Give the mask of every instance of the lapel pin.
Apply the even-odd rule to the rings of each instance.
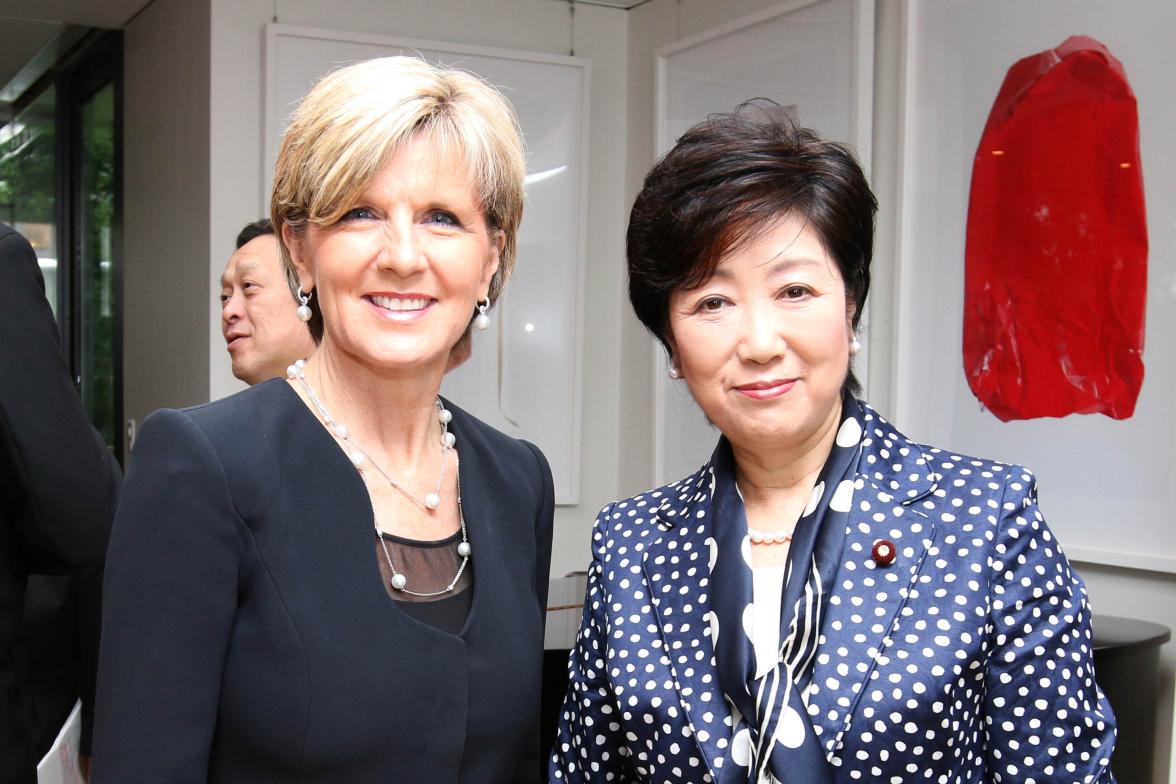
[[[897,553],[897,549],[894,543],[886,539],[879,539],[874,544],[871,551],[871,556],[876,565],[880,567],[887,567],[894,563]]]

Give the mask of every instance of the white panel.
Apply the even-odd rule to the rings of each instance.
[[[664,154],[685,130],[715,112],[730,112],[745,100],[763,96],[788,108],[800,125],[816,130],[822,137],[855,145],[868,171],[869,151],[873,26],[872,2],[857,0],[818,0],[788,3],[659,50],[657,153]],[[718,436],[691,398],[684,382],[668,380],[665,353],[655,344],[654,381],[654,479],[658,485],[692,473],[709,457]],[[855,361],[861,377],[869,364],[864,350]]]
[[[433,62],[474,72],[502,90],[517,112],[526,142],[528,180],[516,271],[485,332],[475,332],[472,358],[445,378],[441,393],[495,428],[538,445],[551,463],[558,504],[577,504],[579,481],[581,325],[589,78],[588,61],[583,59],[270,25],[267,34],[267,124],[264,147],[271,171],[284,122],[313,83],[338,65],[378,56],[413,53]]]
[[[896,419],[912,437],[960,451],[1029,465],[1040,478],[1043,511],[1067,550],[1087,561],[1176,572],[1176,353],[1170,345],[1176,330],[1176,161],[1168,149],[1176,132],[1176,104],[1172,102],[1171,31],[1176,28],[1176,5],[1169,0],[1138,0],[1127,14],[1118,5],[1090,0],[1044,0],[1030,4],[1008,0],[912,3],[907,34],[909,79],[902,210],[900,324]],[[966,383],[961,354],[965,226],[973,156],[992,104],[1009,67],[1020,58],[1054,47],[1076,32],[1102,41],[1122,63],[1137,96],[1150,247],[1144,383],[1134,417],[1119,422],[1098,414],[1002,423],[981,407]]]

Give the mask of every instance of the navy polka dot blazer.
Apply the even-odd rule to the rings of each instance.
[[[1094,679],[1089,608],[1084,585],[1067,561],[1038,509],[1035,479],[1025,468],[961,456],[913,443],[866,406],[866,433],[850,511],[843,559],[829,600],[805,704],[839,782],[1015,782],[1022,784],[1113,781],[1108,763],[1114,744],[1114,718]],[[712,548],[706,520],[716,479],[710,463],[683,481],[607,506],[596,520],[583,621],[570,661],[570,683],[549,768],[553,782],[714,782],[724,764],[747,753],[732,741],[730,706],[718,688],[707,591]],[[881,538],[895,543],[895,558],[888,564],[871,552]]]

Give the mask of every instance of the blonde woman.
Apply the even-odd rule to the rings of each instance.
[[[516,119],[503,97],[476,77],[409,58],[383,58],[340,69],[320,82],[300,105],[284,138],[276,167],[271,213],[304,318],[322,341],[316,352],[277,379],[207,406],[157,412],[143,427],[114,530],[107,568],[105,630],[100,667],[94,775],[101,782],[506,782],[538,779],[539,679],[553,509],[552,481],[547,463],[535,446],[506,437],[437,396],[450,352],[498,299],[513,266],[522,207],[524,163]]]

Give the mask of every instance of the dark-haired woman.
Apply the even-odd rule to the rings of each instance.
[[[850,368],[868,288],[876,202],[852,153],[755,107],[744,113],[715,117],[687,132],[649,175],[633,208],[628,235],[630,297],[638,316],[667,348],[673,378],[680,378],[722,435],[710,461],[689,478],[606,507],[597,518],[584,614],[550,769],[553,781],[829,784],[833,782],[1109,782],[1114,718],[1094,680],[1089,612],[1085,591],[1038,511],[1034,477],[1022,467],[954,454],[912,442],[852,394],[858,386]]]

